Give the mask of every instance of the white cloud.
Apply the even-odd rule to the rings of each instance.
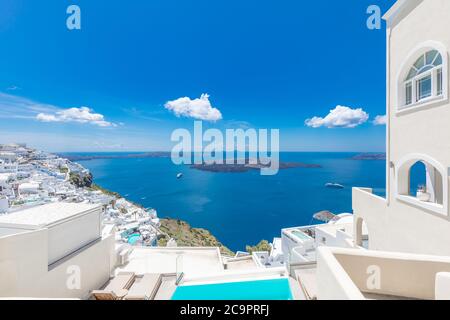
[[[319,117],[314,117],[305,121],[305,123],[308,127],[317,128],[321,127],[334,128],[354,128],[364,123],[369,119],[369,115],[361,108],[356,109],[352,109],[349,107],[337,105],[335,109],[331,110],[329,114],[325,118]]]
[[[36,117],[37,120],[44,122],[56,122],[59,120],[54,115],[39,113]]]
[[[35,119],[36,114],[44,112],[49,114],[58,110],[58,108],[54,106],[33,101],[29,99],[21,97],[0,92],[0,118],[21,119]]]
[[[202,94],[200,98],[192,100],[188,97],[179,98],[178,100],[169,101],[165,104],[165,108],[171,111],[178,117],[182,116],[201,120],[212,121],[217,121],[222,119],[222,115],[220,111],[212,106],[209,100],[209,94]]]
[[[374,120],[373,123],[374,125],[379,126],[386,125],[387,121],[387,119],[386,115],[377,115]]]
[[[37,120],[44,122],[68,122],[87,123],[95,125],[102,127],[108,127],[117,126],[116,124],[106,121],[103,115],[96,113],[91,109],[87,107],[81,107],[79,108],[72,108],[60,110],[52,114],[44,113],[39,113],[36,117]]]
[[[0,119],[14,119],[37,120],[43,122],[69,122],[88,123],[103,127],[116,127],[117,125],[111,122],[106,121],[102,114],[95,113],[92,109],[85,107],[65,109],[52,105],[38,102],[22,97],[0,92]]]

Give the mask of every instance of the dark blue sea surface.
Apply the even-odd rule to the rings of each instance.
[[[355,153],[281,153],[281,160],[287,162],[291,161],[318,164],[323,168],[297,168],[282,170],[275,176],[261,176],[259,170],[254,170],[244,173],[215,173],[196,170],[184,165],[180,166],[174,165],[169,158],[154,158],[98,159],[79,162],[93,173],[95,182],[105,188],[117,192],[131,200],[156,209],[160,217],[170,217],[185,220],[195,227],[207,228],[225,245],[234,250],[243,250],[246,244],[255,244],[264,239],[271,241],[273,237],[279,236],[282,228],[318,223],[312,219],[313,214],[322,210],[329,210],[335,213],[352,212],[351,187],[371,187],[377,195],[385,196],[386,162],[381,160],[349,160]],[[324,186],[329,182],[343,184],[345,189],[331,189]],[[181,180],[176,177],[181,171],[184,175]]]

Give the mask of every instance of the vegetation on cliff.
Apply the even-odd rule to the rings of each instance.
[[[176,240],[178,246],[185,247],[219,247],[222,254],[230,256],[234,256],[233,252],[221,243],[207,230],[199,228],[192,228],[187,222],[176,219],[160,219],[161,224],[160,229],[170,237]],[[166,246],[168,240],[167,236],[162,236],[158,241],[158,246]]]
[[[267,240],[263,240],[255,246],[246,245],[246,251],[251,254],[254,252],[262,252],[266,251],[269,252],[271,251],[271,247],[269,242]]]
[[[69,181],[75,186],[79,188],[90,188],[92,185],[93,181],[93,177],[91,173],[82,175],[77,173],[72,173],[72,171],[69,175]]]
[[[94,183],[93,183],[90,188],[90,190],[95,191],[100,191],[105,194],[111,196],[112,196],[118,199],[122,197],[121,196],[119,193],[111,191],[100,186]]]

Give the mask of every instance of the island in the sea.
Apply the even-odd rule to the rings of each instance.
[[[386,160],[386,154],[384,153],[362,153],[349,158],[352,160]]]
[[[62,153],[57,155],[67,159],[70,161],[85,161],[101,159],[131,159],[154,158],[166,158],[170,157],[170,152],[146,152],[144,153],[106,153],[86,154],[82,154]]]
[[[244,164],[240,164],[236,162],[232,164],[220,164],[216,163],[206,162],[202,164],[197,164],[191,165],[191,168],[203,171],[219,173],[242,173],[247,172],[251,170],[259,170],[265,168],[269,168],[270,165],[263,164],[259,162],[254,164],[253,164],[248,161]],[[279,162],[279,169],[282,170],[296,168],[320,168],[323,166],[316,164],[310,164],[299,162]]]

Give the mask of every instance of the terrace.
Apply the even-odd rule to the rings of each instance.
[[[179,247],[171,248],[145,247],[134,247],[129,257],[129,261],[125,265],[120,267],[115,270],[115,274],[122,272],[133,272],[138,275],[151,274],[179,274],[183,273],[190,276],[204,276],[217,273],[224,271],[223,262],[218,248],[183,248]]]
[[[258,267],[251,256],[230,259],[223,261],[218,248],[148,248],[134,247],[125,265],[116,269],[113,273],[114,275],[102,289],[92,291],[91,299],[104,300],[170,300],[178,293],[178,297],[182,294],[188,294],[190,299],[195,299],[206,292],[202,291],[217,288],[257,286],[274,281],[279,284],[278,280],[284,279],[286,286],[274,285],[281,292],[275,298],[285,297],[298,298],[299,292],[289,278],[285,268],[277,268],[267,269]],[[242,292],[227,292],[237,299],[241,298]],[[244,293],[256,297],[262,293],[258,291]],[[211,293],[219,297],[224,293],[219,289]],[[271,294],[269,291],[264,294]]]
[[[396,299],[415,299],[432,300],[449,299],[450,295],[447,289],[450,277],[450,257],[445,257],[364,250],[321,247],[318,251],[317,277],[321,279],[317,284],[317,297],[322,300],[373,300]]]

